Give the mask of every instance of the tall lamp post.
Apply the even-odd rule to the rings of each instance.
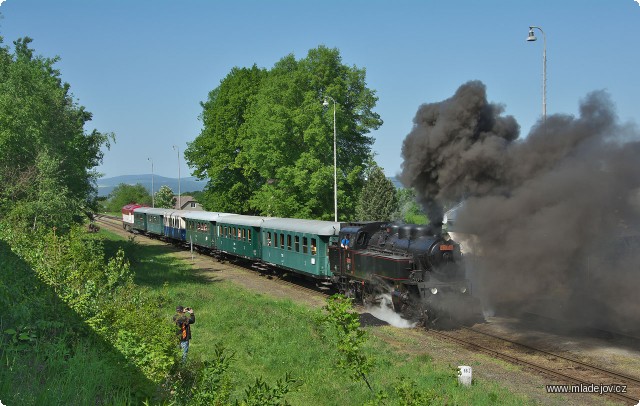
[[[531,42],[537,40],[533,30],[538,29],[542,33],[543,37],[543,93],[542,97],[543,119],[543,123],[546,123],[546,36],[544,32],[540,27],[534,26],[530,26],[527,41]]]
[[[152,207],[155,207],[154,194],[154,169],[153,160],[150,158],[147,159],[151,162],[152,181],[152,189],[151,193],[152,197]]]
[[[178,147],[175,145],[173,145],[173,149],[177,151],[178,167],[178,209],[181,209],[181,199],[180,180],[180,160],[179,147]]]
[[[329,102],[328,102],[327,98],[333,100],[333,125],[334,129],[333,148],[334,170],[334,221],[336,222],[338,221],[337,206],[337,166],[336,143],[337,136],[336,121],[336,103],[335,99],[330,96],[326,96],[322,106],[329,106]]]

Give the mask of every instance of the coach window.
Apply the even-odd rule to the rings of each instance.
[[[266,235],[266,239],[265,243],[267,246],[271,246],[272,245],[271,232],[267,232]]]
[[[312,238],[311,241],[311,251],[312,255],[316,255],[317,251],[316,239],[314,238]]]
[[[224,237],[227,238],[228,238],[228,228],[226,225],[224,228]]]
[[[247,241],[251,242],[251,229],[248,229],[247,232]]]
[[[284,234],[280,234],[280,248],[284,249],[285,247],[284,240],[285,242],[284,237],[285,237]]]
[[[294,238],[295,250],[296,252],[300,252],[300,243],[299,236],[296,235]]]
[[[244,230],[240,228],[238,228],[238,235],[237,233],[238,239],[242,239],[243,238]]]
[[[287,235],[287,249],[290,250],[292,249],[292,240],[291,235]]]
[[[308,246],[307,248],[308,241],[307,237],[303,237],[303,243],[302,247],[303,249],[303,253],[306,254],[308,253]]]

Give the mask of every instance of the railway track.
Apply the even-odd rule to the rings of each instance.
[[[618,389],[625,387],[626,393],[602,393],[610,398],[632,405],[636,405],[640,396],[640,379],[632,376],[564,356],[539,349],[501,337],[475,329],[464,327],[458,330],[450,331],[443,331],[429,330],[428,334],[460,345],[475,351],[479,352],[528,368],[565,384],[576,385],[587,388],[593,384],[602,386],[607,385],[619,385]]]

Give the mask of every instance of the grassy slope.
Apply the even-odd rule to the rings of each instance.
[[[124,369],[125,359],[86,327],[79,316],[57,297],[54,291],[38,279],[31,267],[15,254],[4,241],[0,240],[0,302],[8,314],[0,313],[0,331],[7,345],[0,348],[0,400],[9,405],[42,405],[127,404],[136,400],[130,393],[134,382],[148,384],[143,375],[133,368]],[[21,343],[11,344],[11,334],[6,334],[9,329],[31,332],[35,339]]]
[[[286,300],[276,300],[268,296],[246,291],[227,281],[212,282],[199,277],[189,264],[175,258],[167,248],[160,246],[137,246],[129,253],[137,283],[155,289],[162,289],[171,303],[194,307],[198,321],[192,328],[193,337],[190,350],[190,361],[209,359],[217,342],[237,353],[231,370],[235,387],[232,399],[242,397],[244,388],[260,376],[271,384],[289,372],[303,382],[297,391],[288,395],[287,399],[294,405],[361,405],[373,398],[364,383],[350,381],[344,372],[335,367],[337,352],[328,340],[322,338],[315,321],[320,312]],[[509,394],[506,390],[488,382],[477,382],[470,388],[458,388],[453,371],[432,364],[428,354],[412,356],[395,352],[383,341],[371,336],[367,350],[368,355],[376,359],[376,366],[370,378],[375,391],[383,389],[391,393],[398,378],[407,377],[416,381],[421,391],[432,391],[438,395],[442,404],[519,404],[532,403],[526,399]],[[104,232],[109,250],[115,250],[123,241],[117,236]],[[166,309],[168,323],[174,309],[173,305]]]

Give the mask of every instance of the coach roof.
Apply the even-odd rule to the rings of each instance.
[[[254,216],[242,215],[230,215],[222,217],[218,220],[218,223],[221,223],[233,225],[239,225],[255,227],[262,227],[265,221],[274,218],[272,217]]]
[[[183,217],[186,219],[206,221],[210,221],[213,222],[217,221],[221,217],[234,215],[230,213],[208,212],[204,211],[191,211],[186,214]]]
[[[145,207],[147,208],[141,208],[134,211],[136,213],[143,213],[155,215],[160,215],[165,216],[170,213],[176,211],[172,209],[160,208],[151,208]]]
[[[312,234],[321,235],[338,235],[340,228],[340,222],[314,220],[296,219],[274,218],[275,219],[265,220],[265,221],[262,227],[266,229],[270,229],[288,231]]]

